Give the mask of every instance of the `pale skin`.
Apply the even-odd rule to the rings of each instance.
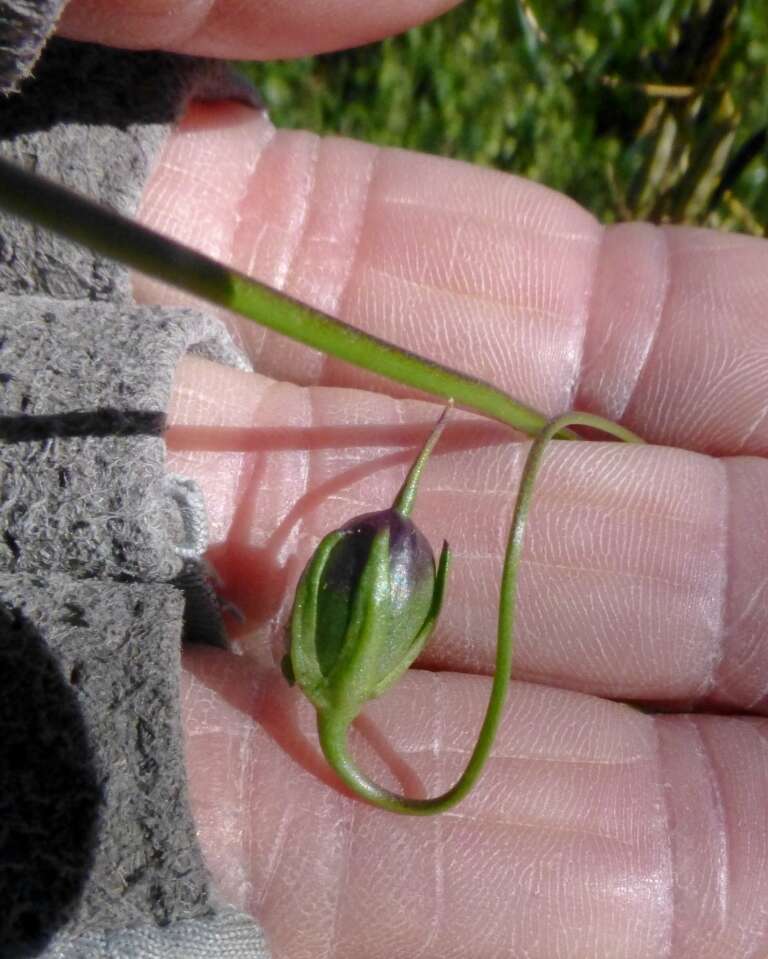
[[[224,896],[263,921],[277,959],[472,959],[525,956],[534,959],[763,959],[768,949],[768,587],[768,245],[762,241],[695,230],[626,225],[605,230],[574,203],[535,184],[441,160],[273,129],[264,117],[239,105],[194,106],[168,143],[143,200],[144,221],[366,329],[489,378],[551,415],[574,406],[618,419],[644,436],[649,446],[554,443],[542,472],[522,567],[515,677],[494,754],[475,792],[442,818],[411,820],[369,808],[344,794],[318,753],[312,708],[285,684],[275,666],[297,576],[320,537],[355,514],[388,506],[437,409],[434,405],[377,395],[373,379],[232,319],[259,373],[246,375],[191,358],[178,369],[168,436],[169,468],[196,478],[206,494],[214,537],[210,557],[246,623],[232,624],[247,657],[208,651],[186,654],[184,702],[190,787],[202,845]],[[416,670],[368,710],[356,745],[362,766],[391,789],[432,795],[451,786],[465,763],[486,706],[494,650],[497,586],[513,492],[526,446],[510,442],[508,431],[456,415],[424,474],[414,517],[436,547],[448,538],[455,558],[440,626]],[[256,4],[252,23],[243,3],[175,5],[174,47],[231,56],[284,55],[369,40],[438,13],[449,4],[315,2]],[[169,37],[161,3],[136,5],[124,29],[118,4],[71,3],[64,28],[149,46]],[[136,279],[137,297],[171,302],[178,296]],[[640,713],[610,699],[643,700],[664,708],[663,716]]]

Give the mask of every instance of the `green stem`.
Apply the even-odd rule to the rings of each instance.
[[[547,423],[546,417],[487,382],[429,360],[362,331],[271,288],[42,177],[0,159],[0,207],[133,268],[302,343],[394,381],[453,402],[466,409],[480,413],[530,435],[536,435]],[[562,438],[578,438],[568,432]]]
[[[570,412],[550,422],[531,445],[523,470],[509,535],[501,581],[495,670],[487,709],[476,744],[464,771],[453,787],[440,796],[424,799],[414,799],[396,794],[375,784],[360,771],[349,754],[348,745],[349,718],[335,714],[333,710],[318,710],[318,734],[324,754],[345,785],[354,793],[377,807],[398,813],[414,815],[429,815],[446,811],[464,798],[475,785],[489,756],[502,716],[508,692],[511,671],[518,572],[521,560],[525,529],[536,480],[546,445],[568,426],[584,426],[599,430],[626,442],[639,443],[643,441],[623,427],[591,414]]]

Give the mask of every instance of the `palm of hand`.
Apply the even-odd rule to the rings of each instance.
[[[603,230],[580,208],[540,187],[442,161],[283,132],[238,106],[195,107],[171,143],[145,199],[144,219],[362,327],[494,381],[549,413],[575,406],[620,419],[654,444],[644,448],[562,443],[542,473],[522,575],[516,677],[495,753],[480,788],[452,813],[432,821],[401,821],[348,799],[331,779],[317,752],[312,714],[271,668],[298,573],[320,535],[356,514],[387,505],[432,411],[413,399],[389,399],[368,391],[375,382],[260,331],[237,329],[260,374],[232,373],[192,359],[179,371],[168,467],[195,477],[206,491],[216,542],[213,554],[229,595],[246,612],[245,659],[207,651],[188,656],[185,704],[190,778],[201,839],[224,894],[263,918],[277,957],[475,956],[761,956],[768,947],[766,920],[768,677],[766,567],[768,556],[765,275],[766,244],[741,237],[630,224]],[[511,496],[525,451],[500,430],[465,419],[426,475],[417,519],[434,543],[449,538],[457,558],[440,630],[416,671],[368,710],[356,745],[365,769],[393,788],[439,793],[461,772],[483,714],[493,659],[497,585]],[[671,712],[656,717],[609,700],[646,700]],[[171,296],[138,282],[143,297]]]

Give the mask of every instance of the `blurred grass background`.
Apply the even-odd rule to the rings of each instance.
[[[399,37],[351,51],[286,62],[243,65],[260,89],[276,123],[463,159],[523,175],[567,193],[607,222],[632,218],[691,223],[764,234],[768,220],[768,9],[762,0],[469,0],[449,14]]]

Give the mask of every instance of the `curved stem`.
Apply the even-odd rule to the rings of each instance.
[[[517,584],[527,518],[532,500],[535,482],[547,444],[567,426],[584,426],[600,430],[626,442],[643,443],[640,439],[624,427],[590,414],[571,412],[551,421],[531,445],[523,470],[509,535],[501,581],[495,670],[487,709],[476,744],[464,771],[453,787],[440,796],[424,799],[412,799],[389,791],[375,784],[358,769],[348,750],[348,731],[353,717],[339,716],[331,710],[318,711],[318,730],[321,746],[328,761],[348,788],[373,805],[394,812],[413,815],[428,815],[445,811],[463,799],[475,785],[489,756],[501,720],[509,686],[512,657]]]
[[[311,347],[399,383],[410,386],[506,424],[529,435],[536,435],[546,424],[546,417],[490,383],[427,359],[353,327],[149,229],[55,183],[0,159],[0,207],[124,264]],[[576,435],[566,432],[562,438],[577,439]]]

